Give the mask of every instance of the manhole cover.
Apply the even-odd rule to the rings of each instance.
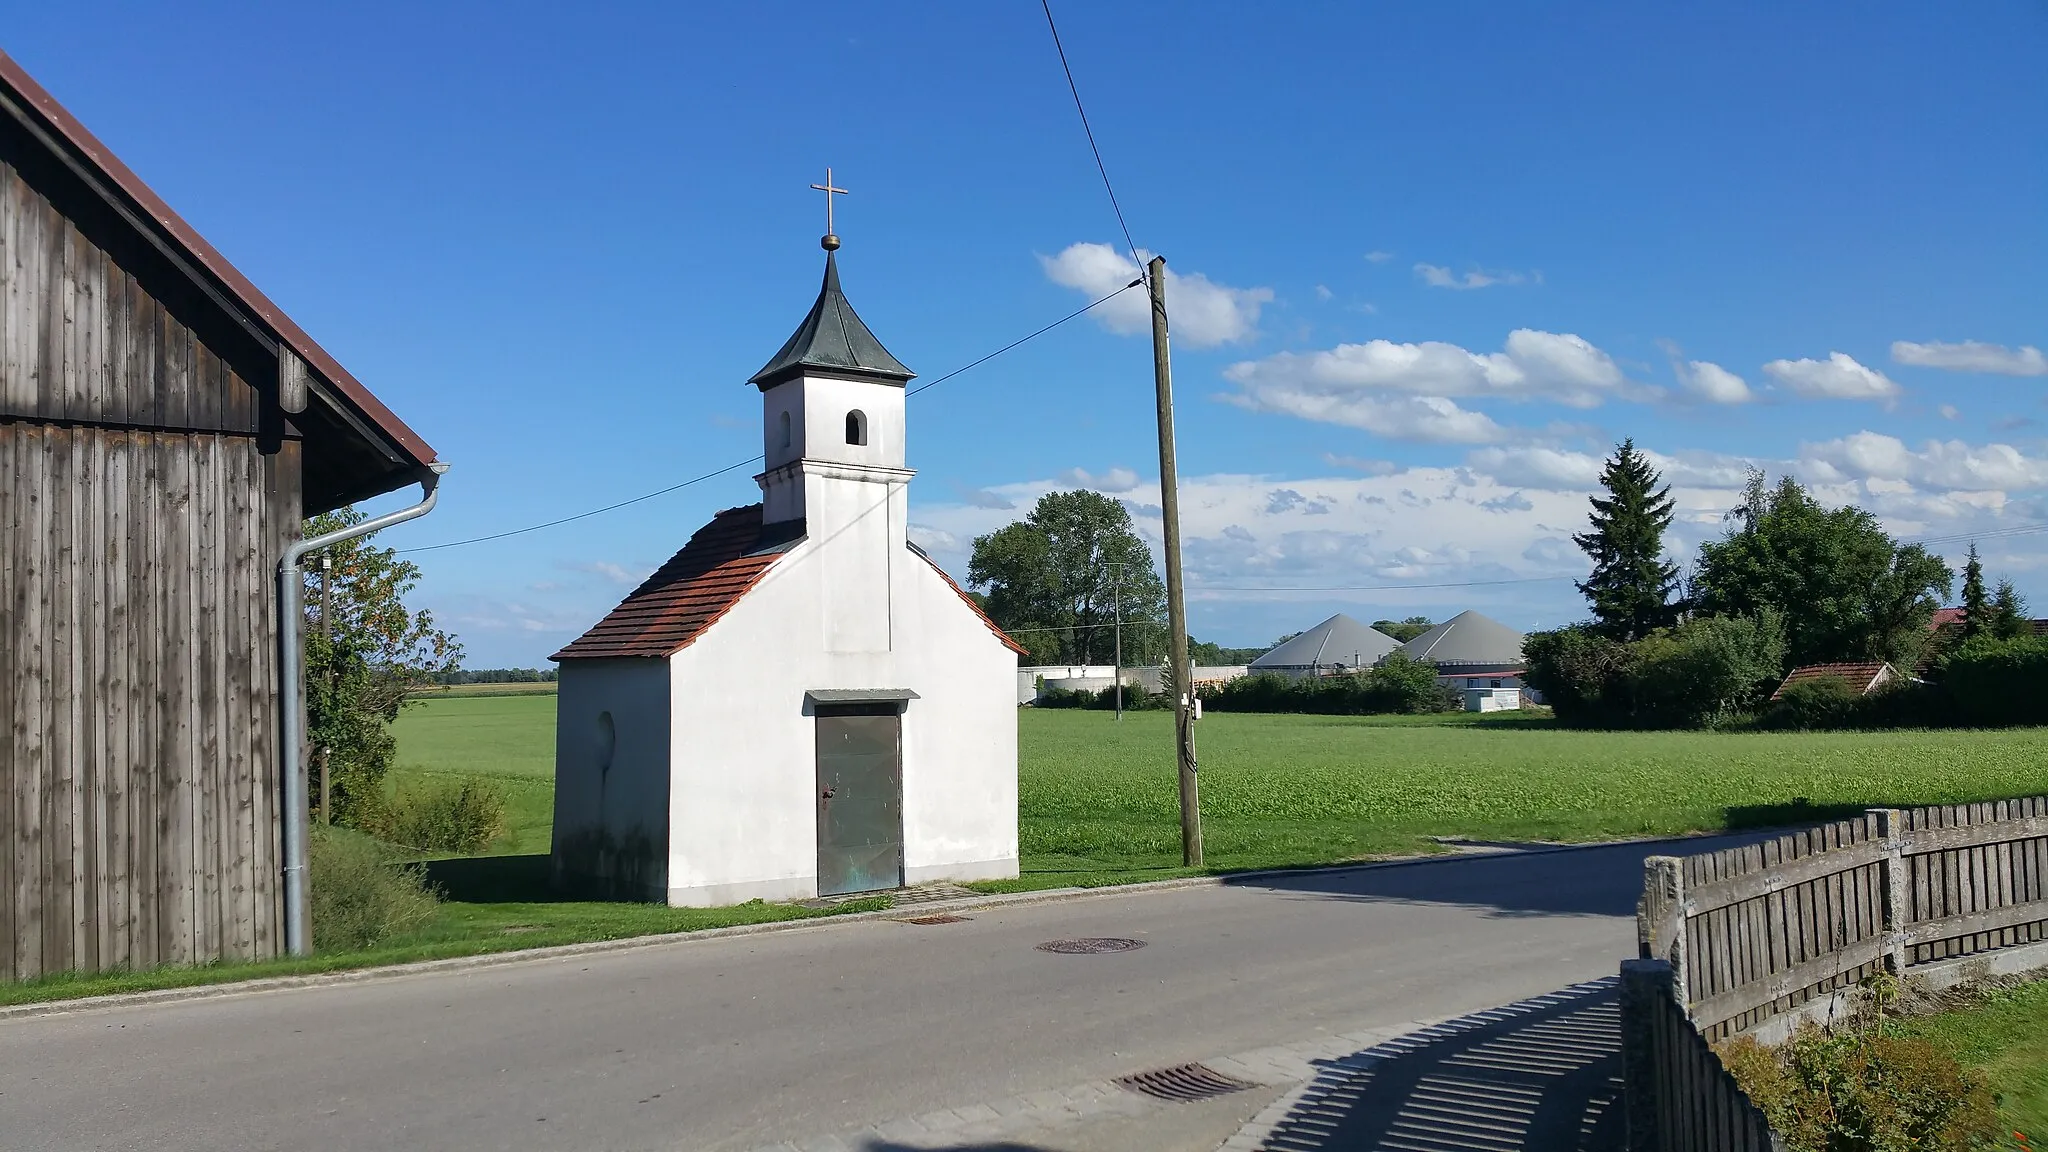
[[[1158,1099],[1173,1101],[1189,1101],[1213,1098],[1255,1087],[1253,1083],[1228,1076],[1199,1063],[1190,1063],[1117,1078],[1114,1082],[1129,1091]]]
[[[899,918],[899,922],[914,925],[939,925],[966,922],[971,918],[955,915],[942,913],[915,917]]]
[[[1079,955],[1112,953],[1132,951],[1146,946],[1144,941],[1126,938],[1083,938],[1050,941],[1037,946],[1038,950],[1050,953]]]

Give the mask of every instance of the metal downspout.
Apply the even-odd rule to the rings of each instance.
[[[284,799],[283,846],[286,950],[292,956],[310,955],[311,941],[307,873],[309,822],[307,777],[303,755],[303,656],[300,640],[302,617],[299,561],[305,554],[428,514],[437,502],[439,481],[450,465],[436,460],[416,478],[424,493],[419,503],[334,532],[288,545],[279,564],[280,697],[282,708],[281,768]]]

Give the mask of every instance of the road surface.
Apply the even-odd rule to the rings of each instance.
[[[739,1150],[841,1134],[905,1117],[1273,1045],[1469,1012],[1610,974],[1632,949],[1642,857],[1671,846],[1633,845],[1449,859],[1408,866],[975,910],[967,922],[928,926],[882,921],[830,924],[762,935],[687,941],[614,953],[151,1006],[91,1010],[0,1022],[0,1148],[30,1150],[317,1149],[321,1152],[518,1149]],[[1035,945],[1073,937],[1129,937],[1147,946],[1112,955],[1051,955]]]

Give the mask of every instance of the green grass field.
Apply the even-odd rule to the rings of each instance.
[[[1957,802],[2048,792],[2048,730],[1810,733],[1597,733],[1569,731],[1517,714],[1374,717],[1265,716],[1211,713],[1197,728],[1207,861],[1211,868],[1237,869],[1326,863],[1431,850],[1434,837],[1576,841],[1779,824],[1874,806]],[[1102,712],[1024,710],[1020,715],[1021,838],[1025,876],[998,889],[1096,884],[1181,874],[1169,713],[1129,713],[1121,724]],[[398,722],[399,774],[472,773],[491,776],[507,790],[512,831],[494,852],[546,852],[551,801],[554,700],[547,697],[431,699],[407,708]]]

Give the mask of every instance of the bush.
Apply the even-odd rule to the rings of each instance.
[[[364,950],[390,937],[414,931],[436,915],[439,898],[426,885],[422,868],[391,866],[382,847],[367,837],[315,824],[309,844],[310,909],[314,946],[321,951]]]
[[[1386,657],[1378,666],[1351,674],[1296,678],[1267,673],[1242,677],[1201,693],[1205,708],[1223,712],[1346,715],[1387,714],[1413,714],[1459,710],[1463,699],[1458,690],[1438,684],[1435,666],[1395,653]]]
[[[1980,635],[1946,653],[1937,670],[1938,682],[1951,702],[1959,722],[1973,726],[1998,726],[2048,723],[2048,637],[2025,637],[2003,640]]]
[[[1843,677],[1830,675],[1801,680],[1785,685],[1759,722],[1766,727],[1797,730],[1820,730],[1854,726],[1864,709],[1862,695]]]
[[[481,851],[505,832],[505,797],[499,786],[479,777],[435,778],[402,784],[366,822],[368,831],[387,842],[425,852],[473,853]]]
[[[1631,643],[1605,638],[1585,624],[1528,636],[1524,648],[1528,682],[1543,694],[1561,722],[1595,728],[1695,728],[1724,723],[1748,712],[1777,683],[1785,656],[1784,628],[1776,613],[1767,610],[1756,616],[1699,617]]]
[[[1988,1145],[1999,1132],[1994,1098],[1983,1079],[1926,1040],[1885,1035],[1874,1027],[1832,1034],[1810,1025],[1779,1048],[1765,1048],[1746,1036],[1717,1045],[1717,1052],[1746,1095],[1764,1112],[1791,1152],[1890,1152],[1909,1149],[1931,1152],[1963,1152]]]

